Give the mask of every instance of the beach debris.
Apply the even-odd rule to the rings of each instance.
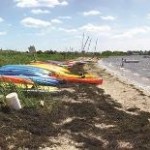
[[[45,104],[43,100],[40,101],[40,106],[44,107],[44,103]]]
[[[20,101],[18,97],[18,94],[16,92],[12,92],[14,93],[11,93],[7,95],[6,96],[6,105],[10,108],[14,109],[15,110],[20,110],[22,107]]]

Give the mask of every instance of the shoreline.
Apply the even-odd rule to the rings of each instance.
[[[129,84],[133,86],[143,92],[145,95],[150,96],[150,86],[142,85],[142,83],[140,83],[129,78],[127,78],[128,75],[126,74],[124,68],[120,68],[120,72],[119,70],[113,71],[115,70],[111,69],[108,67],[98,62],[97,65],[99,67],[106,70],[108,73],[117,78],[122,82],[127,83],[125,84]],[[143,78],[145,78],[144,76]]]
[[[149,93],[146,92],[142,89],[136,86],[131,83],[127,82],[126,81],[121,79],[117,76],[116,76],[112,73],[106,69],[104,67],[97,64],[95,64],[93,69],[92,66],[90,70],[91,73],[94,72],[104,80],[103,84],[98,86],[98,87],[103,89],[105,92],[105,93],[110,95],[114,101],[119,102],[122,106],[124,110],[136,109],[139,111],[143,111],[150,112],[150,97]]]

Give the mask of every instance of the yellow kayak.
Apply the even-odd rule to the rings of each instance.
[[[61,67],[49,64],[45,64],[35,63],[31,63],[30,66],[32,66],[44,69],[54,72],[62,72],[69,73],[69,70]]]
[[[8,89],[13,88],[11,87],[18,89],[16,88],[23,89],[29,89],[33,87],[33,83],[31,86],[31,84],[27,84],[15,83],[11,83],[1,82],[0,86],[5,89]]]
[[[39,91],[45,92],[43,91],[48,92],[55,92],[60,90],[56,87],[50,86],[31,86],[29,85],[26,87],[22,85],[16,85],[20,88],[22,88],[28,91],[32,91],[30,90],[34,91],[38,91],[41,92]]]
[[[40,86],[36,87],[40,90],[43,90],[51,92],[58,91],[60,91],[59,88],[51,86]]]
[[[29,92],[34,93],[56,93],[60,91],[61,90],[56,87],[48,86],[39,86],[37,87],[23,90],[25,91],[31,93]]]
[[[68,73],[63,72],[59,72],[58,75],[56,72],[56,76],[63,76],[68,77],[81,78],[92,78],[97,77],[92,74],[86,73],[88,74],[79,75]]]
[[[8,90],[6,89],[11,89],[12,87],[18,89],[29,92],[56,92],[60,91],[59,88],[51,86],[36,86],[28,84],[27,85],[23,84],[18,84],[14,83],[16,84],[5,83],[1,83],[0,86],[2,88]]]

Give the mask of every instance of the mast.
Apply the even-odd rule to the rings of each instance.
[[[89,36],[88,36],[86,41],[83,47],[83,48],[82,52],[85,53],[85,50],[84,50],[89,39]]]
[[[95,44],[95,51],[94,51],[95,53],[97,49],[98,37]]]
[[[82,40],[81,49],[81,51],[83,51],[83,47],[84,37],[85,36],[83,32]]]
[[[88,52],[91,44],[92,39],[92,37],[89,42],[88,48]]]

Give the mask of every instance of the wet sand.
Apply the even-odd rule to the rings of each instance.
[[[114,78],[104,70],[98,68],[92,63],[85,66],[83,71],[82,66],[74,66],[74,72],[79,71],[91,72],[102,77],[104,80],[104,84],[97,87],[98,86],[87,84],[75,84],[69,85],[69,88],[62,88],[62,92],[55,95],[43,96],[37,98],[45,101],[45,107],[29,108],[25,108],[19,111],[4,112],[1,108],[0,115],[0,145],[1,149],[16,149],[21,148],[49,150],[60,150],[69,149],[74,150],[78,149],[99,150],[117,149],[121,150],[130,149],[136,150],[145,149],[150,149],[149,140],[150,142],[150,114],[148,111],[147,105],[142,103],[147,96],[140,91],[136,89],[131,85],[127,85]]]

